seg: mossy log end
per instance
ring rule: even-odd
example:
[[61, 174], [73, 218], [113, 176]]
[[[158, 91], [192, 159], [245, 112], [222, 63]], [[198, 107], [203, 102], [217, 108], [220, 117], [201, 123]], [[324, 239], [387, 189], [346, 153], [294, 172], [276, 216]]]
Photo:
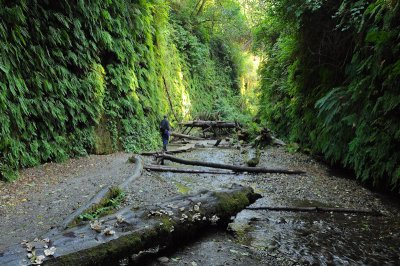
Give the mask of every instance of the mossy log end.
[[[93, 230], [89, 224], [85, 224], [59, 232], [49, 236], [52, 246], [56, 247], [56, 251], [53, 257], [46, 257], [43, 262], [44, 265], [109, 265], [117, 262], [118, 260], [157, 246], [166, 246], [177, 245], [182, 239], [186, 239], [200, 232], [209, 226], [217, 220], [219, 225], [226, 225], [232, 216], [261, 197], [250, 188], [239, 185], [234, 185], [229, 189], [215, 192], [203, 191], [195, 195], [182, 196], [163, 203], [156, 207], [144, 207], [138, 210], [127, 207], [115, 214], [104, 217], [100, 232]], [[0, 255], [0, 265], [19, 265], [29, 263], [26, 250], [20, 245], [14, 245]], [[43, 254], [43, 245], [33, 243], [36, 248], [36, 255]], [[110, 235], [106, 235], [104, 230], [108, 228], [114, 232]]]
[[251, 148], [247, 151], [246, 160], [246, 164], [250, 167], [255, 167], [259, 164], [261, 155], [261, 152], [259, 148], [258, 147], [256, 148]]

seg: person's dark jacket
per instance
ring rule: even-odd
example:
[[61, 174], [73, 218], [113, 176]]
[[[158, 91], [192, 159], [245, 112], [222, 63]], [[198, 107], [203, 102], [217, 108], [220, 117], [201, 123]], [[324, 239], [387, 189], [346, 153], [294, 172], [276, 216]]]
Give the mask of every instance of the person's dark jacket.
[[164, 118], [161, 122], [160, 125], [160, 130], [161, 134], [165, 134], [166, 130], [169, 131], [170, 129], [169, 123], [167, 119]]

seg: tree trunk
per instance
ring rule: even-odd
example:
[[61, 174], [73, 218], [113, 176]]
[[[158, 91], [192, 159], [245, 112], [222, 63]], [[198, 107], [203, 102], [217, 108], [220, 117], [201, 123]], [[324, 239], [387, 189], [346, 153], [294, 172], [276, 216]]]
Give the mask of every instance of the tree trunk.
[[176, 121], [179, 122], [179, 121], [176, 114], [175, 113], [173, 107], [172, 101], [170, 96], [168, 87], [164, 76], [162, 76], [165, 89], [167, 96], [168, 101], [171, 109], [171, 111]]
[[169, 167], [165, 167], [157, 165], [146, 165], [148, 166], [144, 166], [144, 169], [153, 171], [164, 172], [184, 173], [203, 174], [235, 174], [234, 172], [230, 171], [217, 171], [207, 170], [189, 169], [177, 168]]
[[261, 210], [280, 211], [301, 212], [324, 212], [345, 213], [357, 213], [371, 215], [377, 216], [381, 216], [384, 215], [380, 212], [375, 210], [355, 209], [340, 208], [318, 207], [249, 207], [245, 209], [252, 210]]
[[200, 127], [205, 129], [210, 128], [236, 128], [240, 126], [241, 125], [235, 122], [215, 121], [207, 121], [199, 120], [197, 121], [190, 121], [183, 123], [179, 123], [182, 125], [188, 127]]
[[178, 133], [172, 132], [171, 133], [170, 132], [171, 136], [183, 138], [194, 140], [204, 140], [204, 138], [201, 138], [189, 135], [182, 134]]
[[223, 139], [218, 139], [214, 145], [214, 147], [218, 147], [222, 140]]
[[[50, 241], [49, 245], [57, 248], [53, 256], [44, 258], [43, 265], [116, 265], [120, 259], [127, 258], [142, 251], [159, 246], [175, 246], [179, 244], [182, 238], [187, 238], [204, 231], [215, 222], [226, 225], [231, 217], [261, 196], [257, 194], [250, 188], [235, 184], [231, 189], [215, 192], [202, 192], [196, 195], [180, 197], [161, 203], [159, 207], [144, 207], [138, 210], [134, 211], [131, 206], [125, 208], [113, 215], [106, 216], [103, 223], [92, 227], [86, 223], [76, 227], [54, 233], [49, 237]], [[0, 265], [24, 265], [30, 263], [27, 254], [26, 248], [19, 244], [10, 247], [0, 254]], [[37, 241], [29, 242], [35, 247], [36, 257], [44, 253], [44, 243]]]
[[212, 168], [227, 169], [232, 170], [236, 172], [267, 173], [273, 173], [294, 174], [303, 174], [306, 172], [299, 170], [277, 169], [254, 167], [239, 166], [223, 164], [214, 163], [208, 162], [192, 161], [179, 158], [168, 155], [161, 154], [156, 156], [159, 159], [161, 159], [161, 161], [168, 160], [179, 163], [189, 165], [203, 166]]
[[[175, 154], [187, 152], [191, 151], [195, 149], [195, 145], [191, 144], [190, 145], [186, 145], [177, 149], [173, 150], [170, 150], [164, 153], [168, 154]], [[149, 151], [151, 152], [143, 152], [139, 155], [147, 156], [151, 156], [156, 155], [162, 152], [153, 151]]]
[[207, 1], [208, 0], [202, 0], [202, 1], [201, 5], [196, 14], [196, 16], [199, 16], [202, 12], [205, 5]]

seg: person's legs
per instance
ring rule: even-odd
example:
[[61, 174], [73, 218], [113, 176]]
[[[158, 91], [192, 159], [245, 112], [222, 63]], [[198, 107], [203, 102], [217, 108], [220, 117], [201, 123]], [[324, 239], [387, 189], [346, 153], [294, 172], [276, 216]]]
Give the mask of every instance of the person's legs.
[[163, 144], [163, 151], [167, 151], [168, 137], [168, 136], [164, 134], [162, 138]]

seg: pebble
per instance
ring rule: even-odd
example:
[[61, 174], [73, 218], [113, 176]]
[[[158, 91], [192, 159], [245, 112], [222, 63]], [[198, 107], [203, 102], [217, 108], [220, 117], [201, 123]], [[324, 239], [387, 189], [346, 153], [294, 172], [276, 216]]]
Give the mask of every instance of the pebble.
[[158, 262], [163, 263], [168, 263], [169, 262], [169, 258], [164, 256], [163, 257], [159, 257], [157, 260]]

